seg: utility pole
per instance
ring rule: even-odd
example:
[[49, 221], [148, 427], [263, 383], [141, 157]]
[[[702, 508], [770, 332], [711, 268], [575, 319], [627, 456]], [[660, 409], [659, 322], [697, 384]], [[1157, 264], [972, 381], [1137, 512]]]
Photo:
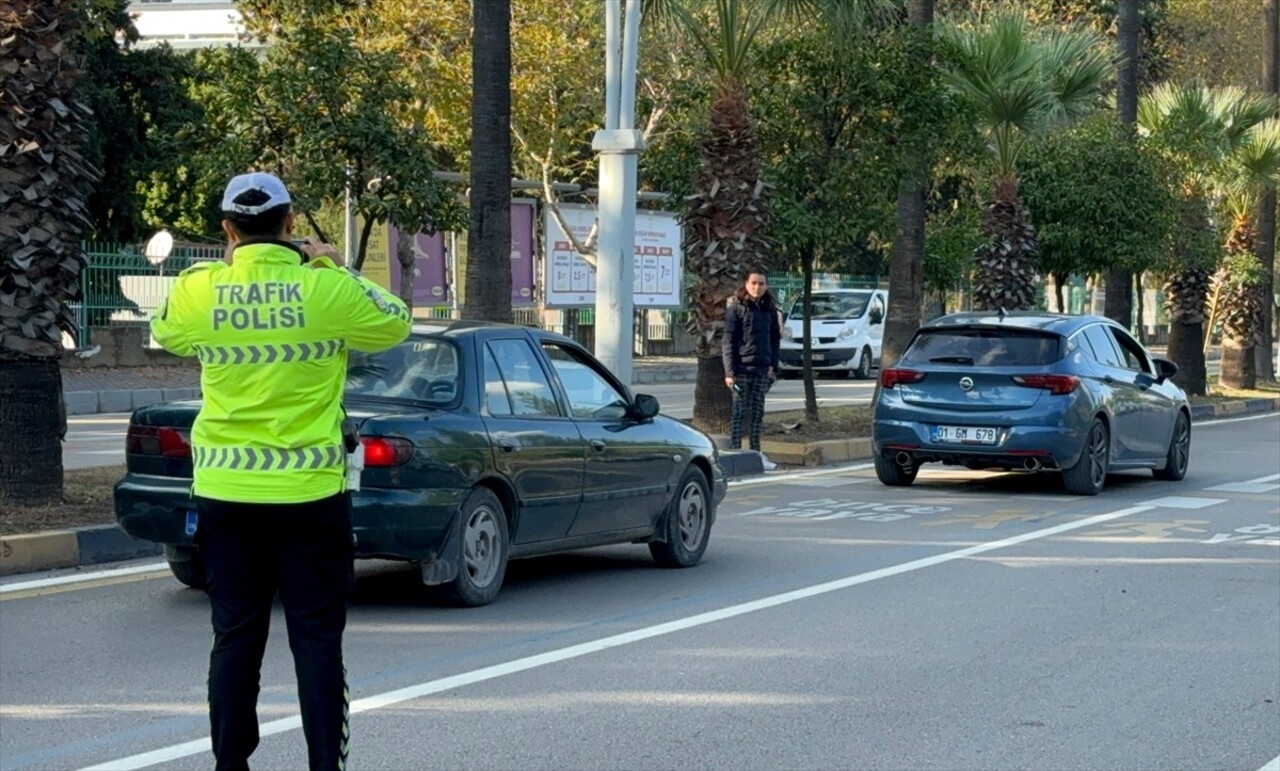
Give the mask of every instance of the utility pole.
[[597, 245], [595, 328], [595, 351], [597, 358], [625, 384], [630, 384], [632, 372], [635, 216], [638, 156], [644, 148], [643, 133], [635, 128], [635, 93], [641, 0], [627, 0], [623, 19], [622, 0], [605, 0], [606, 50], [606, 94], [605, 127], [594, 135], [593, 149], [599, 153], [599, 234]]

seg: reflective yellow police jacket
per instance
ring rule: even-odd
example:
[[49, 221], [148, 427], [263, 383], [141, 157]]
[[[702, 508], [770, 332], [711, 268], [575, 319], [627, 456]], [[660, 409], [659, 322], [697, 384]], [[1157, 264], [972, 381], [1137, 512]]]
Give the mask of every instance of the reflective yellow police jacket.
[[237, 247], [232, 265], [216, 262], [197, 265], [181, 273], [164, 306], [151, 321], [152, 335], [168, 352], [200, 358], [203, 405], [192, 431], [194, 495], [218, 500], [254, 503], [300, 503], [326, 498], [346, 489], [346, 454], [341, 440], [342, 400], [348, 349], [375, 352], [400, 344], [409, 334], [412, 320], [406, 306], [394, 295], [321, 257], [303, 265], [298, 251], [280, 242], [259, 242]]

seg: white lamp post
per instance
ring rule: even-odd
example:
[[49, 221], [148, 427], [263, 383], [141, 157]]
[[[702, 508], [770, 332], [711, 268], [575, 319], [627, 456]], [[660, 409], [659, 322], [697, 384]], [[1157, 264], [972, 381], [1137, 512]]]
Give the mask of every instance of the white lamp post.
[[621, 0], [605, 0], [606, 48], [606, 96], [605, 127], [594, 135], [593, 146], [600, 157], [595, 332], [595, 350], [597, 357], [625, 383], [630, 385], [632, 372], [635, 213], [638, 155], [644, 148], [643, 133], [635, 128], [635, 87], [640, 19], [640, 0], [626, 1], [624, 25]]

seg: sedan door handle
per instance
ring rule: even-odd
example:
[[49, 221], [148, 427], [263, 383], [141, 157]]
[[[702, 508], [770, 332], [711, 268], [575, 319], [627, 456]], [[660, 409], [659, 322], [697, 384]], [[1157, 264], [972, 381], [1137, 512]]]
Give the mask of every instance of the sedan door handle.
[[503, 439], [497, 441], [497, 444], [502, 451], [508, 453], [513, 452], [519, 449], [519, 445], [511, 440]]
[[603, 452], [606, 448], [606, 444], [603, 440], [594, 439], [590, 441], [590, 445], [593, 451], [598, 452]]
[[1112, 376], [1106, 375], [1103, 379], [1105, 383], [1110, 384], [1114, 384], [1115, 380]]

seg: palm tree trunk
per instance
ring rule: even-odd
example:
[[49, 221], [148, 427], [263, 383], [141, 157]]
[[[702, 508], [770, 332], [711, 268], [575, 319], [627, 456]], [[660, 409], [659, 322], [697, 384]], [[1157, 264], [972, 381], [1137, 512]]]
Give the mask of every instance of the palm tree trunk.
[[511, 243], [510, 200], [511, 196], [511, 142], [510, 127], [511, 101], [510, 0], [485, 0], [472, 3], [473, 33], [473, 91], [472, 108], [470, 222], [467, 245], [466, 294], [465, 315], [471, 319], [512, 322], [510, 253]]
[[5, 504], [36, 505], [60, 502], [63, 492], [63, 472], [61, 438], [65, 433], [66, 427], [59, 360], [55, 358], [25, 358], [0, 360], [0, 435], [5, 439], [0, 444], [0, 509]]
[[[1271, 186], [1261, 200], [1258, 215], [1259, 234], [1258, 253], [1263, 269], [1264, 305], [1260, 341], [1255, 354], [1255, 364], [1259, 378], [1268, 382], [1276, 380], [1274, 357], [1275, 283], [1275, 247], [1277, 208], [1276, 186]], [[1280, 4], [1275, 0], [1263, 0], [1265, 21], [1264, 91], [1280, 98]]]
[[1027, 310], [1034, 306], [1036, 295], [1036, 276], [1035, 259], [1038, 249], [1030, 215], [1020, 196], [1016, 178], [1006, 177], [997, 180], [994, 195], [983, 218], [982, 229], [986, 242], [977, 250], [973, 284], [973, 306], [975, 310]]
[[[1141, 0], [1120, 0], [1117, 21], [1117, 34], [1121, 57], [1117, 87], [1117, 113], [1119, 121], [1129, 137], [1133, 139], [1136, 122], [1138, 99], [1138, 76], [1140, 49], [1140, 24], [1139, 7]], [[1127, 269], [1113, 268], [1106, 273], [1105, 315], [1127, 328], [1133, 328], [1133, 277]]]
[[1178, 365], [1178, 371], [1173, 380], [1189, 395], [1206, 395], [1207, 384], [1205, 358], [1203, 347], [1203, 320], [1195, 321], [1171, 321], [1169, 329], [1169, 338], [1166, 357]]
[[1257, 373], [1252, 346], [1244, 347], [1239, 339], [1224, 336], [1220, 380], [1222, 385], [1232, 388], [1246, 390], [1255, 388], [1257, 383]]
[[718, 348], [710, 355], [705, 355], [700, 351], [697, 360], [697, 368], [694, 392], [694, 401], [692, 418], [693, 424], [706, 433], [714, 435], [723, 435], [729, 433], [731, 416], [732, 400], [724, 381], [725, 372], [720, 352]]
[[[926, 193], [932, 154], [926, 143], [918, 143], [910, 149], [911, 157], [899, 185], [897, 206], [898, 216], [898, 234], [893, 243], [889, 281], [889, 303], [882, 344], [881, 367], [893, 366], [920, 324], [924, 279], [924, 261], [926, 218]], [[908, 7], [909, 23], [931, 41], [935, 0], [912, 0]], [[931, 45], [922, 49], [921, 67], [932, 67]]]

